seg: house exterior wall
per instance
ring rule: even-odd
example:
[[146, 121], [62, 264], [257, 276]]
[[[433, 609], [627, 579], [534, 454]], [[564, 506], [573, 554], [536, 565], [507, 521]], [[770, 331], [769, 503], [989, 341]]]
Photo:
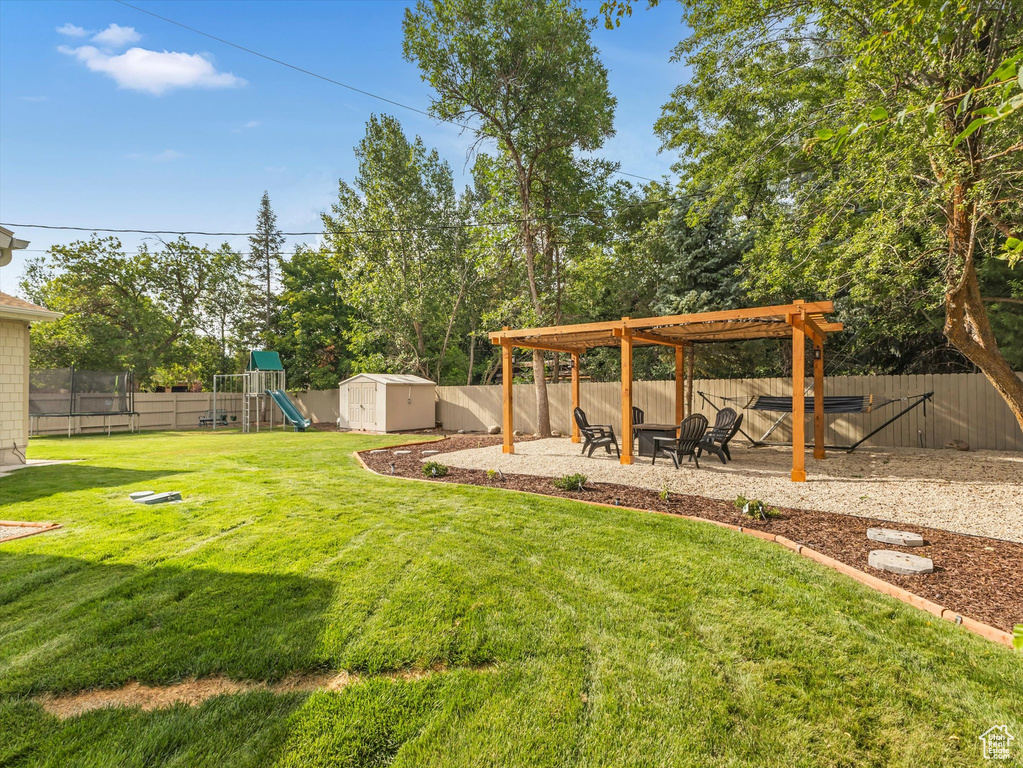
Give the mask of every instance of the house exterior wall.
[[390, 383], [379, 387], [386, 390], [386, 419], [383, 423], [383, 431], [390, 432], [433, 428], [435, 424], [435, 385]]
[[3, 318], [0, 322], [0, 465], [23, 464], [28, 438], [28, 408], [29, 338], [28, 323]]

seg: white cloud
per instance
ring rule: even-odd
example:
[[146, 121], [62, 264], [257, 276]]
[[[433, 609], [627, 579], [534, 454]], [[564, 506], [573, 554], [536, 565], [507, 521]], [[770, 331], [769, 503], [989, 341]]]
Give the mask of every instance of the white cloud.
[[93, 46], [82, 46], [75, 48], [60, 46], [58, 50], [79, 60], [91, 71], [104, 74], [112, 78], [120, 88], [147, 92], [158, 96], [173, 88], [231, 88], [245, 85], [246, 81], [230, 73], [219, 72], [210, 61], [201, 55], [180, 52], [156, 51], [134, 47], [118, 55], [107, 54]]
[[247, 130], [256, 129], [261, 123], [257, 120], [251, 120], [241, 126], [230, 129], [232, 134], [240, 134]]
[[92, 42], [97, 43], [105, 47], [114, 48], [120, 48], [126, 45], [137, 42], [141, 39], [141, 35], [137, 33], [134, 27], [122, 27], [115, 23], [111, 23], [108, 27], [95, 35], [91, 38]]
[[66, 23], [62, 26], [55, 29], [59, 34], [71, 37], [83, 37], [88, 34], [87, 30], [83, 28], [70, 23]]

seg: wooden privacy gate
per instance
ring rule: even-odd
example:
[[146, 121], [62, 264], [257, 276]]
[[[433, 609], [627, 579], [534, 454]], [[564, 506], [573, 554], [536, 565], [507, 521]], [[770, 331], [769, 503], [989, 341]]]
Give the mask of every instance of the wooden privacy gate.
[[[813, 345], [813, 386], [814, 457], [825, 459], [825, 426], [823, 388], [823, 348], [828, 333], [842, 331], [842, 324], [827, 321], [826, 316], [835, 310], [831, 301], [815, 302], [795, 301], [791, 304], [636, 319], [625, 317], [616, 321], [512, 330], [508, 328], [489, 334], [491, 342], [502, 347], [503, 452], [514, 453], [513, 424], [512, 349], [516, 347], [570, 354], [572, 359], [572, 408], [580, 407], [579, 386], [580, 356], [590, 349], [600, 347], [619, 347], [621, 352], [621, 464], [633, 464], [632, 392], [633, 378], [632, 359], [634, 346], [662, 345], [675, 349], [675, 421], [680, 423], [685, 416], [684, 379], [687, 355], [691, 381], [696, 344], [755, 339], [792, 337], [792, 418], [794, 435], [804, 435], [805, 411], [804, 381], [807, 338]], [[805, 482], [805, 443], [794, 438], [793, 442], [791, 480]], [[573, 420], [572, 441], [580, 442], [579, 431]]]

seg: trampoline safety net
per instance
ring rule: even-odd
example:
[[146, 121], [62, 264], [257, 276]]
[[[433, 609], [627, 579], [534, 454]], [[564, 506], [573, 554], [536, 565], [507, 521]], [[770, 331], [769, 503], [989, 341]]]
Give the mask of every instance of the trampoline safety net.
[[73, 416], [134, 414], [134, 382], [132, 372], [85, 371], [71, 368], [31, 370], [30, 375], [29, 408], [30, 416]]

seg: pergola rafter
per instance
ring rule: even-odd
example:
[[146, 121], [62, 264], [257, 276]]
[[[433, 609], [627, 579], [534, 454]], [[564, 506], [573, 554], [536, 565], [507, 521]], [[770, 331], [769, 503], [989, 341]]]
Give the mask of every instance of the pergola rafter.
[[[622, 421], [621, 464], [632, 464], [632, 359], [634, 346], [661, 345], [675, 348], [676, 394], [675, 416], [679, 422], [685, 417], [686, 405], [683, 397], [685, 372], [688, 362], [690, 390], [696, 344], [755, 339], [791, 337], [793, 348], [792, 372], [793, 382], [793, 454], [792, 481], [805, 481], [805, 442], [796, 436], [805, 435], [804, 390], [806, 340], [813, 344], [814, 456], [824, 459], [823, 366], [823, 347], [828, 334], [843, 330], [843, 325], [825, 318], [835, 310], [831, 301], [811, 302], [795, 301], [791, 304], [645, 318], [624, 318], [614, 321], [520, 329], [507, 329], [489, 334], [491, 342], [502, 347], [504, 453], [514, 453], [513, 428], [512, 349], [516, 347], [551, 351], [572, 355], [572, 408], [580, 405], [579, 367], [581, 355], [590, 349], [601, 347], [619, 347], [621, 351]], [[577, 443], [580, 438], [573, 419], [572, 440]]]

